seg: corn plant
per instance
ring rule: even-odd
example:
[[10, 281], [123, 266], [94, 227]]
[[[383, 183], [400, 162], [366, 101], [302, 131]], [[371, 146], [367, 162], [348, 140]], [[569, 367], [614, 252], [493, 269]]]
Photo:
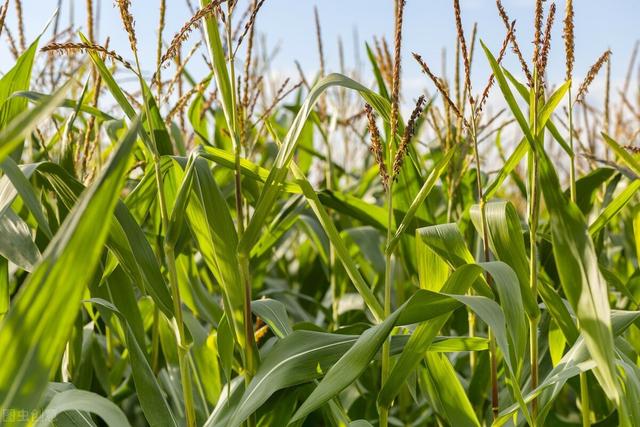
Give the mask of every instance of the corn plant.
[[[0, 9], [0, 28], [16, 61], [0, 78], [0, 396], [2, 425], [217, 426], [363, 426], [640, 425], [640, 273], [640, 161], [636, 145], [640, 100], [631, 96], [637, 46], [616, 105], [610, 93], [611, 50], [601, 55], [579, 85], [574, 83], [574, 4], [567, 0], [564, 13], [565, 80], [552, 85], [546, 76], [557, 5], [535, 1], [532, 59], [526, 60], [515, 27], [499, 0], [495, 11], [504, 23], [503, 45], [487, 46], [478, 27], [464, 28], [460, 0], [452, 0], [457, 33], [454, 76], [438, 76], [420, 52], [412, 52], [415, 62], [401, 64], [405, 0], [394, 0], [393, 34], [363, 43], [371, 84], [341, 59], [340, 73], [327, 72], [319, 10], [315, 11], [319, 71], [310, 77], [298, 65], [299, 83], [268, 77], [272, 66], [268, 49], [258, 41], [258, 21], [266, 0], [200, 0], [187, 23], [166, 39], [166, 17], [177, 5], [160, 0], [156, 51], [141, 52], [130, 0], [116, 0], [122, 28], [110, 22], [109, 32], [125, 31], [130, 50], [119, 53], [99, 38], [95, 1], [86, 0], [86, 22], [64, 24], [56, 13], [40, 36], [28, 44], [22, 2], [6, 0]], [[428, 91], [410, 94], [402, 88], [402, 67], [422, 71]], [[601, 70], [606, 70], [604, 106], [593, 105], [585, 95]], [[485, 62], [491, 71], [481, 89], [473, 86], [476, 62]], [[204, 55], [206, 75], [194, 73], [193, 58]], [[513, 53], [522, 70], [507, 70], [502, 60]], [[9, 11], [17, 16], [15, 30], [5, 20]], [[491, 99], [507, 107], [492, 113]]]

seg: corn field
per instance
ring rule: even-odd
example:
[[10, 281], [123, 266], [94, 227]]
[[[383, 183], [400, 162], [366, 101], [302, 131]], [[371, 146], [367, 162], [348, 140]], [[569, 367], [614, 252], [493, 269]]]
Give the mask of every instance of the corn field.
[[[360, 44], [365, 75], [342, 65], [336, 74], [325, 57], [320, 15], [314, 17], [318, 70], [277, 79], [270, 74], [269, 51], [259, 39], [260, 14], [273, 0], [148, 1], [147, 7], [160, 18], [156, 34], [138, 33], [130, 0], [106, 2], [120, 14], [120, 22], [103, 22], [110, 34], [123, 33], [129, 49], [113, 50], [108, 37], [97, 38], [95, 1], [74, 2], [86, 12], [86, 22], [62, 22], [51, 3], [52, 20], [33, 41], [26, 36], [30, 13], [19, 0], [5, 0], [0, 7], [0, 36], [16, 60], [0, 67], [0, 426], [383, 426], [640, 426], [640, 82], [635, 77], [638, 49], [630, 53], [594, 52], [574, 39], [574, 16], [574, 2], [533, 0], [531, 22], [514, 22], [501, 2], [485, 1], [501, 20], [502, 45], [485, 45], [481, 28], [462, 26], [472, 15], [459, 0], [450, 1], [456, 29], [455, 70], [441, 76], [439, 61], [420, 52], [403, 52], [404, 0], [391, 0], [395, 13], [388, 17], [390, 32]], [[411, 93], [403, 88], [402, 69], [420, 70], [426, 90]], [[551, 45], [564, 54], [562, 81], [548, 81]], [[192, 17], [180, 28], [170, 28], [166, 15], [189, 6]], [[611, 64], [614, 58], [630, 70], [621, 87], [612, 87]], [[605, 84], [604, 102], [593, 103], [587, 95], [595, 79]], [[577, 49], [595, 64], [589, 69], [573, 69]], [[155, 52], [140, 52], [140, 37], [154, 38]], [[207, 64], [205, 76], [191, 71], [196, 58]], [[488, 64], [491, 75], [477, 76], [477, 63]], [[508, 56], [520, 65], [516, 70], [502, 66]], [[562, 27], [563, 39], [550, 39], [554, 27]]]

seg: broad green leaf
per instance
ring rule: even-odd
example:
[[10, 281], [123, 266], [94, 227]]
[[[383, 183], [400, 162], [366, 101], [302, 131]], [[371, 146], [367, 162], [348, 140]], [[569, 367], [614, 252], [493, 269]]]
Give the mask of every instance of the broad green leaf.
[[598, 258], [584, 218], [578, 207], [564, 196], [560, 189], [559, 179], [547, 155], [541, 147], [537, 147], [540, 163], [540, 183], [550, 217], [553, 252], [561, 283], [568, 300], [575, 312], [588, 349], [597, 365], [594, 373], [603, 389], [614, 402], [619, 403], [618, 383], [615, 377], [613, 336], [611, 330], [610, 313], [607, 284], [598, 268]]
[[285, 305], [279, 301], [271, 299], [264, 299], [251, 302], [252, 311], [264, 321], [270, 327], [274, 334], [280, 338], [290, 335], [293, 331], [290, 325], [286, 310]]
[[612, 138], [606, 134], [602, 132], [602, 137], [607, 144], [623, 161], [635, 174], [640, 175], [640, 163], [632, 154], [628, 152], [623, 148]]
[[158, 106], [153, 95], [144, 80], [140, 79], [144, 96], [144, 101], [149, 112], [149, 118], [143, 123], [146, 125], [143, 129], [149, 133], [159, 155], [172, 155], [173, 151], [171, 139], [168, 131], [166, 128], [164, 119], [162, 117]]
[[[460, 302], [446, 295], [421, 290], [412, 296], [410, 301], [397, 310], [391, 320], [368, 329], [367, 337], [376, 337], [373, 343], [358, 336], [299, 330], [277, 341], [264, 357], [258, 370], [239, 402], [233, 417], [233, 421], [224, 425], [237, 425], [258, 409], [273, 393], [284, 388], [308, 382], [323, 376], [327, 370], [358, 342], [375, 356], [384, 341], [377, 332], [382, 328], [389, 331], [389, 326], [393, 321], [397, 325], [407, 325], [426, 321], [451, 312], [461, 306]], [[444, 337], [438, 338], [434, 337], [434, 351], [441, 352], [453, 348], [470, 350], [478, 345], [485, 347], [487, 343], [467, 338], [461, 340]], [[359, 359], [356, 365], [348, 365], [349, 357], [339, 371], [344, 372], [345, 366], [350, 368], [344, 378], [337, 378], [342, 384], [350, 381], [373, 359], [373, 355], [369, 360]], [[405, 347], [406, 337], [396, 337], [391, 343], [392, 353], [400, 352]], [[457, 283], [461, 286], [468, 286], [461, 273]], [[478, 273], [483, 270], [473, 266], [465, 266], [462, 270], [470, 271], [477, 268]], [[363, 348], [357, 348], [352, 354], [360, 354]]]
[[526, 154], [529, 148], [526, 138], [523, 138], [519, 143], [514, 151], [499, 171], [496, 177], [487, 188], [484, 195], [486, 200], [491, 200], [499, 189], [508, 176], [512, 173], [515, 168]]
[[299, 420], [328, 401], [349, 385], [362, 374], [379, 349], [387, 339], [393, 328], [401, 312], [397, 310], [389, 316], [380, 324], [365, 331], [348, 351], [332, 366], [318, 385], [298, 409], [292, 418], [291, 423]]
[[46, 101], [29, 110], [24, 110], [16, 116], [0, 130], [0, 161], [2, 161], [19, 146], [22, 141], [39, 125], [42, 120], [48, 118], [51, 114], [63, 101], [66, 93], [72, 85], [70, 80], [62, 86]]
[[[592, 210], [597, 194], [611, 177], [614, 175], [615, 170], [611, 168], [598, 168], [581, 177], [576, 182], [576, 203], [584, 215], [588, 215]], [[566, 195], [570, 194], [570, 190], [565, 190]]]
[[41, 260], [22, 286], [10, 310], [0, 325], [0, 351], [3, 364], [0, 368], [0, 398], [2, 408], [35, 408], [50, 376], [57, 366], [78, 311], [83, 292], [98, 264], [108, 235], [109, 226], [96, 229], [95, 224], [109, 218], [115, 207], [127, 171], [129, 155], [135, 140], [138, 125], [134, 123], [110, 160], [92, 186], [85, 191], [48, 246]]
[[[453, 269], [465, 264], [473, 264], [475, 261], [472, 254], [469, 250], [457, 224], [453, 223], [449, 223], [420, 228], [416, 230], [416, 239], [427, 246], [434, 255], [439, 257]], [[486, 281], [483, 277], [479, 277], [473, 285], [473, 287], [479, 294], [493, 299], [493, 293]]]
[[8, 157], [0, 164], [0, 166], [13, 185], [16, 190], [33, 215], [41, 229], [49, 237], [53, 236], [49, 226], [49, 224], [43, 212], [40, 204], [35, 194], [31, 185], [26, 177], [12, 158]]
[[525, 135], [526, 140], [529, 142], [529, 147], [534, 147], [535, 145], [534, 137], [525, 117], [517, 103], [517, 102], [506, 79], [501, 67], [485, 44], [481, 40], [481, 44], [495, 77], [499, 87], [511, 111], [520, 127]]
[[455, 223], [443, 224], [421, 228], [416, 231], [416, 238], [422, 240], [427, 244], [438, 254], [451, 263], [452, 267], [457, 267], [464, 264], [473, 263], [474, 259], [471, 253], [468, 249], [463, 237]]
[[35, 426], [40, 427], [51, 425], [55, 417], [59, 414], [68, 411], [81, 411], [96, 414], [110, 427], [126, 427], [131, 425], [122, 410], [114, 403], [106, 398], [92, 392], [81, 390], [68, 390], [55, 394], [40, 416], [36, 421]]
[[452, 426], [480, 426], [478, 419], [462, 385], [451, 363], [444, 355], [433, 353], [426, 353], [426, 369], [424, 372], [423, 377], [428, 385], [427, 391], [434, 402], [438, 412], [442, 414]]
[[589, 225], [589, 233], [593, 236], [605, 227], [620, 211], [637, 193], [640, 188], [640, 180], [634, 180], [618, 195], [607, 206], [600, 214], [593, 223]]
[[223, 317], [218, 325], [217, 333], [216, 337], [218, 350], [220, 361], [225, 378], [227, 382], [231, 381], [231, 373], [233, 361], [234, 345], [234, 338], [233, 331], [226, 316]]
[[291, 197], [285, 204], [270, 224], [267, 230], [256, 244], [253, 249], [250, 255], [258, 258], [266, 254], [270, 254], [270, 251], [283, 236], [285, 236], [298, 221], [304, 209], [304, 199], [300, 196], [295, 197]]
[[225, 386], [222, 388], [222, 392], [218, 401], [203, 427], [228, 426], [230, 419], [242, 396], [245, 389], [244, 378], [241, 376], [237, 376]]
[[23, 52], [14, 65], [0, 80], [0, 129], [4, 129], [11, 121], [27, 108], [27, 104], [26, 100], [16, 98], [10, 99], [15, 92], [28, 90], [30, 85], [33, 65], [39, 41], [39, 36], [35, 42], [31, 44], [27, 50]]
[[[213, 67], [216, 86], [219, 92], [228, 129], [235, 134], [236, 128], [235, 119], [236, 115], [235, 96], [233, 89], [233, 83], [230, 79], [226, 61], [226, 54], [223, 47], [219, 31], [219, 26], [216, 13], [207, 15], [204, 19], [205, 23], [204, 28], [205, 28], [206, 40], [209, 51], [209, 58]], [[200, 7], [206, 7], [213, 0], [200, 0]]]
[[621, 354], [621, 358], [617, 360], [617, 366], [623, 390], [623, 394], [624, 398], [620, 413], [620, 424], [631, 427], [640, 424], [640, 406], [636, 404], [640, 399], [640, 370], [634, 362]]
[[565, 306], [565, 300], [561, 298], [559, 294], [545, 278], [541, 277], [538, 284], [538, 292], [544, 302], [546, 309], [552, 317], [571, 346], [578, 339], [579, 333], [578, 329], [568, 309], [568, 302]]
[[239, 265], [236, 255], [236, 250], [238, 239], [233, 221], [227, 205], [207, 163], [205, 159], [198, 158], [194, 160], [194, 173], [192, 187], [192, 196], [187, 206], [187, 218], [193, 235], [208, 267], [219, 281], [223, 291], [225, 304], [225, 311], [231, 320], [230, 325], [241, 348], [245, 346], [244, 331], [244, 317], [243, 310], [244, 298]]
[[[515, 209], [510, 202], [492, 202], [485, 205], [485, 215], [488, 227], [489, 244], [492, 251], [497, 258], [510, 266], [517, 275], [523, 302], [529, 318], [537, 318], [539, 314], [539, 309], [529, 284], [529, 265], [520, 220]], [[478, 205], [474, 205], [471, 210], [471, 216], [477, 231], [481, 232], [480, 210]]]
[[[81, 103], [79, 106], [77, 101], [70, 99], [66, 99], [59, 105], [62, 107], [87, 113], [95, 117], [100, 120], [107, 121], [116, 120], [116, 118], [86, 103]], [[13, 94], [13, 97], [20, 97], [25, 98], [33, 103], [40, 103], [47, 100], [50, 96], [43, 93], [32, 91], [18, 91]]]
[[[258, 371], [245, 391], [232, 418], [226, 425], [231, 426], [237, 426], [254, 412], [276, 391], [288, 387], [310, 381], [321, 376], [334, 363], [356, 342], [357, 337], [334, 334], [329, 334], [307, 331], [297, 331], [276, 342], [270, 351], [263, 359]], [[309, 373], [315, 374], [309, 379]]]
[[[552, 369], [536, 389], [531, 391], [524, 397], [524, 401], [528, 403], [532, 401], [535, 397], [540, 396], [540, 404], [542, 416], [537, 420], [544, 423], [544, 416], [548, 411], [553, 403], [555, 398], [562, 389], [567, 380], [579, 375], [582, 372], [586, 372], [593, 369], [597, 366], [596, 362], [592, 360], [583, 337], [580, 337], [566, 354], [564, 355], [559, 364]], [[621, 334], [640, 316], [640, 312], [612, 312], [611, 321], [613, 332], [616, 336]], [[495, 422], [495, 426], [500, 426], [506, 423], [509, 419], [519, 408], [514, 404], [501, 411], [499, 417]]]
[[418, 275], [420, 288], [437, 292], [439, 292], [449, 276], [451, 268], [448, 263], [444, 260], [435, 252], [431, 248], [422, 238], [416, 238], [416, 256]]
[[3, 237], [0, 240], [0, 255], [27, 271], [32, 271], [34, 266], [40, 260], [40, 252], [34, 242], [28, 225], [9, 208], [0, 217], [0, 235]]
[[[420, 362], [439, 331], [453, 312], [453, 309], [444, 310], [439, 316], [428, 322], [418, 325], [411, 335], [409, 340], [392, 369], [378, 396], [378, 402], [381, 407], [389, 407], [402, 388], [410, 374]], [[441, 292], [449, 294], [461, 294], [467, 291], [472, 283], [483, 272], [480, 267], [469, 264], [457, 268], [442, 287]], [[446, 299], [445, 307], [454, 302]], [[419, 303], [418, 296], [414, 295], [413, 299]], [[453, 307], [459, 306], [455, 303]], [[429, 302], [433, 304], [434, 300]]]
[[[516, 279], [515, 275], [506, 264], [499, 262], [463, 265], [455, 270], [443, 287], [441, 292], [449, 298], [466, 305], [492, 328], [499, 346], [505, 355], [505, 360], [513, 376], [518, 373], [518, 365], [522, 362], [526, 337], [526, 326], [521, 299], [518, 303], [517, 286], [512, 286]], [[443, 315], [431, 321], [418, 326], [414, 331], [407, 345], [403, 351], [379, 394], [378, 399], [380, 406], [388, 407], [399, 392], [404, 383], [412, 371], [422, 359], [423, 353], [427, 351], [437, 333], [452, 313], [445, 311]], [[464, 293], [474, 281], [484, 270], [492, 275], [501, 298], [502, 310], [495, 302], [484, 297], [474, 297], [458, 295]], [[505, 321], [509, 322], [509, 330], [506, 329]]]
[[[116, 219], [112, 223], [106, 246], [112, 251], [118, 261], [137, 286], [143, 289], [150, 294], [160, 309], [169, 317], [173, 317], [173, 305], [170, 292], [162, 274], [155, 255], [143, 231], [137, 223], [123, 202], [118, 201], [114, 213]], [[84, 190], [84, 186], [68, 174], [64, 169], [53, 163], [44, 162], [36, 165], [28, 165], [30, 170], [32, 166], [36, 172], [45, 179], [51, 188], [70, 211], [75, 205], [80, 194]]]
[[[292, 421], [300, 419], [329, 400], [354, 381], [364, 371], [372, 357], [382, 345], [396, 324], [401, 323], [403, 311], [410, 307], [426, 308], [420, 305], [421, 300], [415, 296], [429, 291], [421, 290], [382, 323], [366, 331], [335, 365], [331, 367], [320, 383], [295, 414]], [[499, 282], [503, 282], [505, 271], [499, 266], [509, 267], [502, 263], [488, 263], [479, 265], [467, 265], [460, 267], [443, 287], [444, 292], [455, 292], [455, 294], [445, 294], [448, 298], [469, 306], [474, 311], [493, 329], [500, 347], [507, 357], [506, 361], [513, 376], [521, 353], [513, 345], [518, 343], [515, 334], [520, 332], [519, 324], [524, 324], [523, 310], [516, 314], [523, 320], [521, 322], [513, 313], [505, 317], [511, 321], [516, 320], [515, 332], [507, 332], [504, 314], [496, 303], [483, 297], [470, 297], [459, 295], [467, 290], [473, 279], [485, 269]], [[438, 331], [452, 312], [437, 317], [436, 321], [425, 324], [431, 328], [420, 334], [418, 339], [414, 339], [415, 330], [379, 394], [378, 402], [381, 407], [388, 407], [411, 371], [422, 357]], [[515, 297], [505, 298], [505, 306], [514, 303]], [[512, 312], [517, 311], [517, 307], [513, 307]]]

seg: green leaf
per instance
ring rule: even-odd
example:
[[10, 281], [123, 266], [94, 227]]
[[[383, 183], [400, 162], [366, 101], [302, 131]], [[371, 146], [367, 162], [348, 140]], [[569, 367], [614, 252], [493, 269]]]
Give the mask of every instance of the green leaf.
[[[558, 365], [551, 370], [537, 388], [524, 397], [524, 401], [528, 403], [532, 401], [535, 397], [542, 395], [540, 405], [542, 414], [538, 419], [539, 422], [544, 423], [544, 418], [553, 403], [555, 398], [562, 389], [567, 380], [579, 375], [582, 372], [586, 372], [593, 369], [597, 366], [596, 362], [591, 359], [584, 337], [580, 337], [571, 348], [563, 357]], [[640, 312], [612, 312], [611, 321], [614, 335], [618, 336], [624, 332], [632, 323], [640, 317]], [[518, 409], [518, 405], [512, 405], [501, 411], [499, 416], [495, 423], [496, 426], [500, 426], [506, 423]]]
[[[518, 372], [518, 365], [522, 362], [526, 336], [526, 326], [523, 315], [522, 302], [518, 300], [517, 288], [512, 285], [517, 280], [514, 274], [507, 265], [501, 262], [493, 262], [478, 264], [465, 264], [455, 270], [442, 288], [442, 294], [447, 296], [444, 304], [451, 304], [453, 300], [469, 306], [474, 312], [492, 328], [499, 346], [505, 355], [505, 360], [513, 376]], [[420, 361], [438, 332], [451, 314], [450, 309], [432, 321], [418, 325], [383, 386], [378, 397], [378, 404], [383, 407], [389, 407], [410, 374]], [[493, 301], [484, 297], [470, 297], [459, 295], [465, 292], [474, 281], [483, 271], [487, 271], [493, 277], [501, 299], [502, 309]], [[419, 308], [417, 293], [411, 299], [416, 301], [407, 305], [406, 311], [412, 303]], [[507, 332], [505, 320], [509, 322], [510, 327]], [[400, 324], [406, 320], [401, 317]]]
[[[407, 320], [403, 316], [405, 310], [418, 308], [427, 311], [421, 296], [429, 291], [420, 290], [400, 308], [378, 325], [366, 331], [335, 365], [331, 367], [320, 383], [298, 410], [291, 421], [299, 420], [326, 402], [349, 385], [365, 370], [373, 356], [383, 344], [393, 327]], [[493, 330], [500, 347], [507, 357], [506, 361], [512, 374], [516, 373], [516, 366], [522, 355], [518, 350], [518, 341], [514, 335], [522, 331], [518, 325], [524, 323], [522, 310], [516, 314], [517, 307], [513, 307], [506, 317], [495, 302], [483, 297], [469, 297], [456, 294], [466, 292], [473, 279], [485, 269], [491, 274], [497, 282], [503, 282], [505, 273], [509, 268], [505, 263], [488, 263], [479, 265], [465, 265], [456, 270], [449, 280], [443, 287], [443, 292], [453, 292], [457, 293], [442, 295], [447, 298], [467, 305], [479, 315]], [[424, 333], [414, 332], [380, 392], [378, 402], [381, 407], [388, 407], [413, 368], [422, 357], [438, 331], [451, 314], [451, 310], [427, 325]], [[505, 319], [516, 322], [515, 331], [507, 332]], [[510, 296], [504, 298], [505, 309], [517, 299]], [[501, 295], [508, 295], [506, 289]], [[509, 284], [504, 282], [505, 289]], [[526, 330], [522, 337], [526, 338]], [[433, 312], [427, 316], [433, 316]]]
[[389, 316], [380, 324], [365, 331], [348, 351], [332, 366], [318, 385], [298, 409], [292, 418], [291, 422], [301, 420], [308, 414], [328, 401], [349, 385], [362, 374], [379, 349], [389, 336], [401, 312], [397, 310]]
[[[401, 353], [387, 380], [383, 385], [378, 396], [378, 404], [382, 407], [389, 407], [404, 385], [409, 376], [420, 362], [439, 331], [453, 312], [453, 308], [460, 306], [449, 299], [444, 299], [445, 308], [439, 316], [428, 322], [418, 325], [411, 335], [407, 344]], [[472, 283], [481, 273], [482, 269], [476, 265], [468, 264], [460, 267], [452, 273], [442, 287], [441, 292], [449, 294], [461, 294], [467, 291]], [[421, 306], [418, 294], [414, 294], [412, 300], [416, 300], [416, 307]], [[436, 302], [435, 298], [431, 298], [431, 305]], [[453, 307], [448, 305], [453, 303]]]
[[22, 171], [12, 158], [8, 157], [0, 164], [0, 166], [7, 176], [22, 199], [33, 215], [42, 230], [48, 238], [52, 237], [52, 233], [49, 227], [49, 223], [45, 217], [37, 197], [34, 192], [32, 187]]
[[419, 207], [422, 206], [425, 200], [435, 185], [441, 175], [448, 166], [450, 161], [454, 154], [455, 150], [449, 150], [438, 162], [434, 167], [422, 186], [419, 192], [414, 199], [397, 229], [395, 236], [391, 239], [387, 245], [387, 252], [392, 252], [397, 243], [409, 224], [413, 219]]
[[640, 180], [636, 180], [631, 183], [607, 205], [607, 206], [593, 222], [589, 227], [589, 233], [593, 236], [595, 235], [607, 225], [621, 210], [636, 194], [640, 188]]
[[[256, 374], [245, 391], [232, 419], [225, 425], [232, 426], [237, 426], [254, 412], [276, 391], [288, 387], [310, 381], [314, 378], [318, 378], [350, 348], [358, 337], [307, 331], [295, 331], [295, 332], [278, 341], [263, 359]], [[312, 374], [311, 379], [308, 373]]]
[[[235, 133], [236, 128], [235, 123], [236, 110], [234, 97], [233, 84], [230, 79], [226, 61], [226, 55], [222, 45], [217, 19], [217, 14], [213, 13], [205, 17], [205, 26], [206, 40], [209, 51], [209, 56], [213, 67], [216, 86], [219, 92], [223, 110], [229, 131]], [[200, 0], [200, 4], [203, 8], [210, 4], [212, 0]]]
[[279, 301], [271, 299], [260, 299], [252, 302], [251, 307], [254, 314], [261, 318], [271, 329], [275, 335], [281, 338], [291, 334], [293, 330], [290, 325], [286, 310], [285, 305]]
[[[123, 268], [135, 284], [150, 294], [158, 306], [169, 318], [173, 317], [173, 305], [170, 292], [162, 274], [153, 250], [147, 240], [144, 232], [137, 223], [123, 202], [118, 201], [114, 212], [115, 220], [111, 224], [107, 245]], [[25, 165], [29, 170], [33, 169], [46, 180], [51, 188], [67, 209], [71, 210], [75, 205], [79, 196], [84, 189], [83, 185], [77, 181], [58, 165], [52, 163], [44, 162], [36, 165]]]
[[244, 298], [240, 275], [240, 269], [236, 255], [236, 250], [238, 239], [234, 224], [226, 202], [219, 188], [205, 159], [196, 158], [193, 163], [194, 173], [192, 187], [192, 196], [187, 206], [187, 218], [194, 238], [209, 269], [220, 283], [224, 297], [225, 309], [238, 344], [243, 348], [245, 344], [244, 333], [244, 316], [243, 312]]
[[426, 353], [426, 367], [423, 376], [427, 385], [427, 390], [439, 413], [445, 417], [451, 426], [480, 426], [478, 419], [461, 383], [451, 363], [444, 355], [433, 353]]
[[389, 99], [388, 91], [383, 77], [374, 55], [368, 43], [365, 43], [366, 48], [367, 52], [367, 55], [372, 66], [373, 71], [378, 87], [381, 97], [382, 95], [385, 99]]
[[577, 316], [580, 328], [590, 353], [597, 365], [594, 372], [602, 388], [614, 402], [619, 403], [618, 385], [615, 376], [614, 357], [607, 284], [598, 268], [598, 258], [584, 218], [578, 207], [564, 196], [560, 189], [559, 179], [547, 155], [541, 147], [537, 147], [540, 161], [540, 183], [550, 217], [553, 251], [561, 283], [568, 300]]
[[[574, 155], [573, 151], [569, 145], [559, 132], [557, 128], [551, 120], [550, 121], [550, 116], [546, 118], [546, 127], [555, 139], [561, 146], [566, 153], [570, 156]], [[528, 102], [530, 99], [530, 92], [528, 88], [517, 80], [509, 71], [503, 68], [504, 73], [509, 80], [524, 100]], [[546, 107], [543, 105], [539, 105], [539, 112]], [[569, 84], [566, 90], [570, 88], [572, 84]], [[547, 111], [553, 112], [551, 109]]]
[[486, 200], [490, 200], [500, 188], [503, 183], [506, 179], [513, 171], [528, 151], [529, 146], [525, 137], [519, 143], [514, 151], [499, 171], [496, 177], [487, 188], [484, 195]]
[[33, 65], [39, 41], [39, 36], [17, 60], [15, 64], [0, 80], [0, 129], [4, 129], [11, 121], [27, 108], [27, 104], [26, 100], [11, 97], [15, 92], [28, 90], [30, 84]]
[[383, 309], [379, 302], [360, 273], [349, 253], [333, 222], [326, 211], [322, 206], [315, 192], [309, 183], [296, 166], [292, 162], [292, 169], [299, 185], [322, 226], [329, 239], [334, 246], [337, 256], [341, 261], [351, 280], [368, 307], [377, 319], [383, 318]]
[[30, 230], [27, 224], [10, 209], [0, 215], [0, 235], [2, 235], [2, 239], [0, 239], [0, 255], [27, 271], [32, 271], [34, 266], [40, 260], [40, 252], [33, 241]]
[[10, 288], [9, 271], [8, 260], [0, 255], [0, 322], [9, 309], [10, 303]]
[[[156, 104], [146, 84], [141, 88], [144, 93], [144, 101], [147, 103], [151, 117], [145, 119], [139, 130], [140, 136], [147, 146], [152, 152], [157, 151], [161, 155], [172, 154], [170, 138]], [[137, 117], [138, 113], [133, 107], [98, 53], [93, 50], [86, 50], [106, 86], [127, 117], [131, 120]], [[85, 43], [90, 43], [88, 39], [80, 32], [79, 34], [80, 39]], [[151, 136], [153, 132], [153, 139]]]
[[216, 337], [219, 356], [224, 375], [227, 382], [231, 381], [231, 373], [233, 361], [234, 343], [234, 338], [233, 331], [226, 316], [224, 316], [219, 323]]
[[501, 67], [484, 43], [480, 41], [483, 49], [498, 83], [498, 85], [508, 105], [508, 106], [525, 135], [526, 140], [528, 141], [530, 147], [534, 147], [535, 143], [533, 135], [525, 117], [517, 103], [509, 86]]
[[284, 140], [273, 165], [252, 216], [238, 247], [239, 252], [248, 254], [259, 237], [263, 225], [266, 221], [280, 193], [282, 185], [287, 175], [299, 137], [302, 132], [307, 119], [312, 110], [322, 93], [331, 87], [337, 86], [355, 90], [385, 118], [389, 117], [389, 107], [388, 102], [378, 95], [355, 81], [343, 75], [337, 74], [330, 74], [322, 79], [313, 87], [294, 120]]
[[123, 427], [130, 426], [129, 422], [120, 408], [115, 404], [106, 398], [92, 392], [72, 389], [55, 394], [35, 423], [35, 427], [44, 427], [52, 424], [55, 417], [59, 414], [69, 411], [81, 411], [98, 415], [108, 426], [115, 427]]
[[135, 122], [95, 182], [82, 196], [46, 249], [41, 260], [22, 286], [10, 310], [0, 325], [0, 352], [3, 363], [0, 369], [0, 401], [3, 408], [35, 408], [52, 371], [57, 367], [78, 311], [83, 292], [98, 264], [108, 235], [109, 227], [96, 228], [95, 224], [109, 218], [115, 207], [128, 165], [129, 154], [135, 141], [137, 126]]
[[[70, 99], [66, 99], [59, 105], [62, 107], [87, 113], [95, 117], [100, 120], [107, 121], [117, 120], [116, 118], [86, 103], [81, 103], [79, 106], [77, 101]], [[49, 95], [43, 93], [32, 91], [18, 91], [11, 96], [24, 98], [33, 103], [39, 104], [49, 99]]]
[[153, 426], [170, 427], [177, 427], [177, 423], [168, 404], [164, 398], [154, 373], [149, 365], [146, 355], [140, 347], [126, 318], [113, 305], [106, 301], [95, 298], [88, 301], [117, 316], [124, 324], [124, 334], [126, 347], [129, 351], [131, 360], [132, 374], [141, 408], [149, 424]]
[[28, 136], [40, 123], [43, 119], [48, 118], [55, 109], [63, 102], [65, 94], [71, 86], [71, 80], [59, 88], [49, 99], [30, 110], [25, 110], [17, 115], [4, 127], [0, 131], [0, 161], [2, 161], [19, 146], [26, 136]]
[[[529, 284], [529, 265], [520, 220], [514, 206], [509, 202], [493, 202], [485, 204], [485, 215], [488, 227], [489, 246], [496, 257], [510, 266], [517, 275], [523, 302], [529, 318], [538, 318], [540, 312]], [[478, 205], [474, 205], [471, 209], [471, 217], [476, 228], [480, 234], [482, 227], [480, 220], [480, 210]]]
[[602, 133], [603, 139], [609, 146], [623, 161], [636, 175], [640, 175], [640, 162], [636, 159], [628, 152], [623, 148], [613, 139], [605, 133]]

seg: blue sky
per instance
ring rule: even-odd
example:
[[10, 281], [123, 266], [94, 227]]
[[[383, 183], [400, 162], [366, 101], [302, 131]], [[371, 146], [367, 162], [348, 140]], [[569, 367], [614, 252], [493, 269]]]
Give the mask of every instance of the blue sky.
[[[297, 79], [293, 60], [298, 60], [306, 71], [313, 72], [318, 65], [312, 7], [318, 6], [322, 27], [328, 70], [333, 71], [339, 70], [337, 40], [342, 37], [348, 65], [353, 63], [355, 47], [354, 34], [358, 37], [358, 55], [365, 60], [363, 41], [371, 41], [374, 35], [385, 35], [391, 40], [393, 25], [393, 0], [266, 0], [258, 19], [258, 31], [266, 37], [267, 46], [280, 48], [273, 64], [274, 70]], [[612, 72], [614, 83], [623, 80], [634, 43], [640, 36], [638, 23], [640, 16], [638, 0], [613, 0], [609, 1], [577, 0], [576, 5], [576, 79], [580, 81], [588, 68], [606, 48], [613, 48]], [[407, 0], [403, 46], [404, 62], [405, 95], [416, 97], [414, 93], [430, 85], [420, 74], [418, 66], [410, 56], [411, 52], [418, 52], [439, 72], [441, 68], [442, 49], [447, 48], [447, 68], [452, 73], [455, 35], [455, 28], [450, 0]], [[474, 21], [478, 23], [480, 36], [493, 51], [497, 52], [504, 36], [504, 27], [497, 14], [494, 0], [462, 0], [463, 22], [469, 34]], [[141, 44], [143, 69], [152, 70], [155, 63], [154, 47], [156, 32], [158, 9], [154, 0], [132, 0], [138, 36]], [[99, 0], [101, 12], [100, 37], [111, 36], [112, 46], [126, 57], [131, 57], [113, 0]], [[517, 21], [517, 36], [527, 55], [531, 49], [533, 0], [502, 0], [510, 16]], [[23, 0], [27, 36], [32, 39], [46, 23], [56, 7], [57, 0]], [[550, 65], [551, 82], [559, 82], [565, 74], [561, 33], [561, 23], [565, 0], [559, 0]], [[168, 0], [167, 40], [190, 17], [185, 0]], [[84, 0], [63, 0], [61, 27], [68, 21], [72, 2], [77, 23], [84, 22]], [[477, 54], [474, 78], [477, 92], [485, 82], [489, 72], [485, 58]], [[0, 47], [0, 70], [5, 73], [11, 64], [4, 33]], [[518, 73], [519, 67], [511, 54], [505, 65]], [[7, 20], [12, 32], [16, 34], [13, 7]], [[363, 78], [365, 84], [372, 81], [367, 73]], [[596, 83], [592, 92], [597, 93], [601, 84]]]

